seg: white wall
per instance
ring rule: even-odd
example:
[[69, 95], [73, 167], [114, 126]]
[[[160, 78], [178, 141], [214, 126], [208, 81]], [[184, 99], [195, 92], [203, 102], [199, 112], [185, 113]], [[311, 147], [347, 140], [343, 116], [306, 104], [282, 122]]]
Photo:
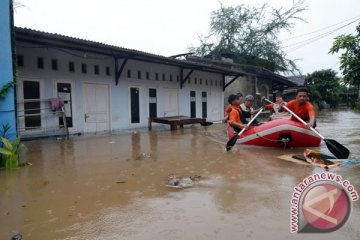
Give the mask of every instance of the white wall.
[[[114, 62], [113, 58], [105, 56], [66, 50], [65, 51], [51, 48], [45, 48], [21, 42], [17, 42], [17, 54], [23, 56], [24, 60], [24, 67], [19, 67], [20, 81], [28, 79], [37, 79], [41, 82], [43, 89], [43, 94], [42, 98], [48, 99], [56, 96], [56, 82], [72, 82], [73, 114], [74, 129], [69, 129], [73, 132], [84, 132], [84, 118], [83, 83], [101, 83], [110, 85], [110, 124], [111, 130], [116, 130], [146, 127], [148, 123], [149, 110], [148, 107], [148, 88], [157, 88], [157, 113], [159, 117], [164, 116], [163, 92], [164, 88], [175, 88], [179, 90], [179, 115], [190, 116], [190, 90], [196, 91], [196, 113], [197, 117], [202, 117], [202, 111], [201, 92], [206, 90], [208, 97], [208, 121], [215, 121], [221, 119], [223, 108], [223, 96], [221, 75], [207, 72], [194, 71], [191, 76], [191, 83], [186, 82], [181, 90], [180, 83], [176, 81], [178, 76], [180, 76], [180, 68], [164, 65], [129, 60], [126, 65], [117, 86], [115, 85]], [[130, 124], [130, 87], [139, 87], [140, 91], [140, 124]], [[52, 126], [58, 124], [55, 118], [45, 118], [44, 123], [48, 126]], [[44, 69], [37, 69], [37, 57], [44, 57]], [[58, 70], [56, 71], [51, 69], [51, 59], [58, 59]], [[69, 72], [68, 67], [69, 60], [75, 62], [75, 72]], [[81, 63], [87, 63], [87, 74], [81, 73]], [[95, 76], [93, 68], [95, 64], [100, 66], [100, 74]], [[105, 67], [110, 67], [111, 76], [106, 76], [105, 71]], [[18, 101], [21, 100], [21, 94], [19, 94], [21, 83], [18, 86]], [[127, 78], [127, 70], [131, 69], [131, 78]], [[138, 79], [137, 71], [141, 71], [142, 79]], [[146, 80], [146, 72], [150, 72], [150, 79]], [[159, 73], [159, 80], [155, 80], [155, 73]], [[162, 74], [166, 74], [166, 81], [162, 81]], [[169, 81], [170, 73], [173, 77], [173, 82]], [[197, 84], [193, 83], [197, 77]], [[208, 78], [208, 85], [204, 84]], [[200, 86], [200, 78], [202, 78], [202, 83]], [[121, 65], [121, 59], [118, 64]], [[210, 86], [211, 81], [214, 83]]]

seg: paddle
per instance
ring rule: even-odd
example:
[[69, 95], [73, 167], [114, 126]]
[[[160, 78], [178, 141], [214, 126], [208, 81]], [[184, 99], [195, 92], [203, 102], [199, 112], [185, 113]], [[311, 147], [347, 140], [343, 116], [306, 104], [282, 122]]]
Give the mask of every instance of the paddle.
[[[346, 147], [339, 143], [335, 140], [331, 139], [328, 139], [323, 136], [312, 127], [309, 127], [309, 129], [315, 133], [317, 135], [325, 142], [327, 147], [331, 153], [335, 156], [340, 159], [347, 159], [350, 153], [350, 152]], [[307, 126], [308, 126], [306, 122], [288, 108], [287, 107], [283, 105], [282, 107], [288, 111], [288, 112], [302, 123]], [[274, 103], [267, 99], [264, 99], [268, 102], [273, 104]]]
[[249, 122], [246, 126], [246, 127], [242, 129], [239, 133], [235, 135], [227, 142], [226, 149], [228, 151], [232, 150], [231, 149], [235, 144], [238, 138], [238, 136], [240, 136], [247, 128], [247, 127], [251, 125], [251, 124], [264, 109], [265, 108], [261, 108], [258, 112]]

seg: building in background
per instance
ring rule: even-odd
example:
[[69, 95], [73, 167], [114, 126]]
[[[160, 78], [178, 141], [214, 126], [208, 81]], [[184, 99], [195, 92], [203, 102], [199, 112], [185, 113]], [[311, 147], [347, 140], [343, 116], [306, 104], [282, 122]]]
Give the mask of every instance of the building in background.
[[[149, 117], [188, 116], [194, 118], [205, 118], [209, 121], [216, 121], [222, 119], [224, 104], [225, 75], [235, 77], [244, 74], [240, 71], [205, 63], [199, 63], [156, 55], [71, 37], [28, 29], [20, 28], [15, 28], [15, 37], [19, 78], [16, 95], [18, 132], [22, 138], [30, 138], [41, 136], [57, 135], [65, 123], [71, 133], [102, 132], [147, 127]], [[52, 111], [50, 101], [58, 97], [64, 98], [64, 106], [65, 118]]]
[[272, 99], [275, 92], [282, 92], [286, 89], [297, 86], [297, 84], [291, 81], [287, 78], [262, 67], [233, 63], [234, 62], [230, 59], [215, 60], [210, 58], [202, 58], [190, 56], [187, 59], [194, 62], [210, 64], [221, 67], [226, 68], [233, 71], [241, 72], [242, 74], [238, 76], [226, 76], [224, 87], [224, 102], [227, 103], [227, 96], [233, 93], [240, 92], [244, 95], [250, 94], [254, 96], [258, 105], [260, 105], [260, 101], [262, 96]]

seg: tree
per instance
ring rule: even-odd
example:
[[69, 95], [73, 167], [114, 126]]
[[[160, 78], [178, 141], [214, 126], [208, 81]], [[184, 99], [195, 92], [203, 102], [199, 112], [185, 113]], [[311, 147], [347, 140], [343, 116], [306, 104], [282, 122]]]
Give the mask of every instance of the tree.
[[342, 88], [340, 84], [340, 79], [335, 71], [330, 69], [325, 69], [327, 70], [322, 70], [316, 71], [306, 76], [306, 82], [311, 94], [312, 101], [316, 103], [321, 107], [321, 102], [324, 101], [332, 107], [336, 107], [340, 101], [340, 95], [342, 92]]
[[237, 63], [250, 64], [265, 67], [273, 71], [292, 71], [297, 70], [295, 63], [291, 60], [286, 58], [286, 54], [281, 47], [281, 43], [278, 37], [279, 32], [283, 30], [290, 31], [295, 25], [296, 20], [306, 21], [298, 15], [307, 9], [302, 0], [297, 0], [290, 9], [284, 10], [282, 8], [278, 9], [270, 8], [265, 4], [257, 8], [244, 5], [225, 7], [222, 4], [219, 9], [211, 13], [210, 28], [210, 32], [208, 36], [200, 38], [201, 45], [190, 50], [203, 57], [208, 55], [223, 56], [230, 57]]
[[342, 50], [343, 52], [340, 57], [340, 68], [344, 77], [344, 82], [349, 85], [355, 86], [358, 90], [358, 95], [360, 88], [360, 22], [356, 28], [356, 33], [354, 35], [350, 34], [346, 35], [341, 35], [335, 38], [333, 45], [330, 50], [331, 54], [337, 53]]

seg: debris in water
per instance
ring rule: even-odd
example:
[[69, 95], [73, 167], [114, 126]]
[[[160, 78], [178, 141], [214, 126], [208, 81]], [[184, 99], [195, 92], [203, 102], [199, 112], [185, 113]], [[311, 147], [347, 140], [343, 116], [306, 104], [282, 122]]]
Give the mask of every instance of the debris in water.
[[[197, 175], [190, 176], [192, 177], [178, 177], [176, 175], [172, 174], [167, 177], [166, 187], [179, 188], [188, 188], [193, 186], [193, 181], [195, 180], [196, 181], [201, 177]], [[192, 180], [192, 178], [193, 177], [194, 180]]]
[[126, 181], [118, 181], [115, 183], [126, 183]]
[[149, 153], [142, 153], [135, 159], [137, 160], [141, 160], [149, 158], [151, 158], [151, 154]]
[[49, 181], [44, 181], [42, 184], [43, 187], [47, 186], [49, 183]]
[[200, 175], [195, 175], [197, 174], [190, 176], [189, 178], [193, 181], [199, 181], [201, 177]]
[[17, 234], [13, 236], [12, 236], [11, 240], [22, 240], [23, 239], [21, 234]]

